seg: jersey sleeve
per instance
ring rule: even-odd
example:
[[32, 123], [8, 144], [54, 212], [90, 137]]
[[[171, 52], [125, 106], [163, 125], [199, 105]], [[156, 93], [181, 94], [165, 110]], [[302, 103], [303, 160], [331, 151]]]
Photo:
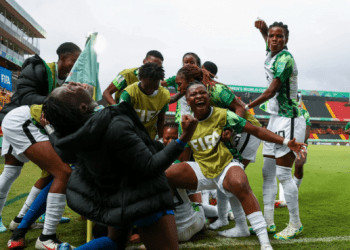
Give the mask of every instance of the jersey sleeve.
[[306, 122], [307, 127], [308, 126], [312, 126], [311, 122], [310, 121], [310, 115], [308, 111], [303, 109], [302, 110], [302, 115], [303, 115]]
[[169, 104], [167, 104], [162, 108], [161, 112], [165, 112], [164, 113], [168, 111], [169, 109]]
[[120, 99], [119, 103], [124, 102], [124, 101], [129, 103], [132, 104], [131, 99], [131, 97], [127, 91], [123, 91], [120, 97]]
[[235, 94], [225, 85], [221, 84], [216, 84], [214, 88], [212, 89], [211, 94], [211, 100], [219, 107], [224, 108], [228, 108], [232, 102], [235, 98]]
[[119, 90], [124, 90], [122, 89], [126, 88], [127, 84], [126, 80], [124, 76], [120, 74], [118, 74], [118, 76], [112, 81], [115, 87]]
[[177, 90], [178, 87], [175, 81], [176, 77], [177, 76], [173, 76], [165, 80], [167, 84], [168, 87], [173, 87]]
[[350, 127], [350, 122], [345, 126], [345, 130], [348, 130]]
[[227, 121], [225, 127], [224, 127], [225, 129], [230, 128], [234, 129], [237, 133], [241, 133], [243, 130], [247, 121], [243, 118], [240, 117], [233, 112], [229, 110], [227, 110]]
[[280, 78], [281, 82], [283, 83], [287, 81], [290, 77], [293, 72], [294, 64], [294, 60], [292, 56], [287, 52], [286, 52], [279, 54], [275, 61], [272, 69], [274, 73], [274, 78]]

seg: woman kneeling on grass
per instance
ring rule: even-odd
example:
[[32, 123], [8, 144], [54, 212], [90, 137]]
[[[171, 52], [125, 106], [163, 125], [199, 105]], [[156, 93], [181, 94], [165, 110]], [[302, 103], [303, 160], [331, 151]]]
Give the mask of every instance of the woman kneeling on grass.
[[151, 139], [133, 107], [126, 102], [100, 110], [89, 92], [76, 83], [70, 83], [69, 85], [53, 90], [43, 108], [46, 120], [51, 124], [56, 132], [50, 133], [50, 139], [60, 156], [65, 159], [67, 154], [75, 156], [74, 162], [76, 166], [68, 183], [67, 192], [67, 203], [73, 210], [94, 222], [102, 225], [109, 226], [108, 237], [101, 237], [77, 248], [77, 250], [90, 249], [124, 249], [127, 244], [133, 225], [137, 225], [140, 236], [147, 249], [178, 249], [177, 235], [173, 209], [174, 205], [171, 191], [164, 172], [179, 156], [184, 150], [184, 144], [190, 140], [197, 124], [197, 119], [190, 116], [184, 116], [182, 125], [185, 130], [179, 140], [170, 142], [165, 148], [159, 143]]
[[262, 214], [257, 200], [251, 189], [242, 164], [234, 159], [229, 150], [220, 142], [222, 133], [225, 128], [230, 128], [234, 130], [238, 133], [245, 132], [249, 133], [263, 140], [286, 145], [297, 154], [301, 153], [303, 156], [302, 146], [306, 144], [296, 142], [295, 139], [289, 141], [267, 130], [260, 127], [256, 127], [234, 113], [228, 110], [210, 106], [210, 98], [206, 87], [200, 82], [195, 81], [188, 86], [186, 94], [187, 103], [191, 108], [194, 114], [194, 117], [198, 119], [198, 125], [189, 143], [192, 150], [195, 162], [185, 162], [173, 165], [166, 171], [167, 178], [170, 185], [173, 189], [178, 188], [182, 188], [192, 190], [218, 189], [229, 197], [231, 203], [233, 195], [237, 196], [242, 205], [247, 217], [260, 240], [261, 249], [272, 249], [269, 240], [266, 228], [266, 223]]

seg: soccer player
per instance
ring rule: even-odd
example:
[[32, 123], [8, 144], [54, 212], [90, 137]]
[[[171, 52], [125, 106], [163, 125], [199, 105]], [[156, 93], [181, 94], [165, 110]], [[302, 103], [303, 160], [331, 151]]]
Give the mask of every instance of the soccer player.
[[[184, 116], [182, 124], [184, 130], [180, 139], [169, 143], [165, 148], [158, 142], [151, 139], [148, 134], [133, 107], [127, 102], [111, 106], [99, 111], [95, 110], [98, 104], [92, 99], [92, 95], [78, 84], [72, 82], [66, 87], [56, 89], [49, 97], [43, 109], [46, 119], [55, 130], [49, 137], [62, 158], [67, 160], [67, 155], [76, 157], [69, 160], [76, 163], [67, 190], [67, 203], [76, 212], [97, 223], [109, 226], [108, 237], [99, 238], [77, 248], [77, 250], [90, 249], [124, 249], [127, 243], [130, 229], [136, 223], [142, 241], [148, 249], [178, 249], [177, 235], [175, 221], [173, 214], [173, 197], [164, 172], [178, 157], [184, 150], [183, 144], [190, 140], [197, 124], [197, 120], [190, 116]], [[140, 75], [144, 75], [140, 69]]]
[[[58, 56], [58, 63], [47, 63], [37, 55], [28, 59], [24, 62], [18, 82], [17, 90], [14, 94], [10, 103], [5, 105], [0, 114], [0, 121], [1, 123], [7, 113], [16, 108], [23, 105], [42, 104], [47, 95], [56, 87], [61, 85], [65, 80], [74, 64], [81, 52], [80, 48], [73, 43], [68, 42], [60, 45], [56, 52]], [[24, 135], [23, 142], [16, 138], [16, 145], [9, 144], [7, 137], [4, 131], [4, 141], [2, 147], [2, 154], [5, 155], [5, 163], [4, 170], [0, 177], [0, 232], [6, 231], [6, 227], [2, 223], [1, 213], [11, 186], [22, 170], [23, 165], [27, 160], [26, 156], [22, 157], [24, 151], [33, 144], [41, 140], [49, 140], [39, 132], [37, 138], [32, 138], [28, 130], [31, 123], [32, 117], [29, 115], [27, 120], [24, 121], [23, 126], [18, 132]], [[41, 179], [32, 188], [22, 209], [15, 219], [10, 223], [10, 229], [14, 230], [19, 224], [32, 203], [40, 192], [52, 179], [47, 172], [43, 171]], [[12, 122], [19, 124], [15, 119], [4, 126], [12, 126]], [[21, 111], [17, 115], [22, 116]], [[13, 147], [17, 147], [16, 151]], [[35, 227], [39, 227], [36, 223]], [[10, 135], [15, 137], [15, 134]]]
[[[268, 28], [266, 24], [262, 19], [255, 22], [255, 27], [259, 29], [264, 39], [267, 43], [268, 54], [264, 64], [268, 87], [257, 99], [244, 107], [248, 110], [259, 105], [262, 110], [270, 113], [270, 117], [267, 129], [283, 137], [287, 140], [294, 137], [299, 141], [304, 141], [306, 124], [297, 103], [298, 80], [297, 82], [298, 72], [294, 58], [287, 49], [286, 45], [288, 41], [289, 33], [288, 26], [282, 23], [275, 22]], [[263, 180], [264, 216], [270, 233], [276, 232], [276, 227], [274, 223], [274, 203], [277, 192], [277, 186], [276, 175], [283, 187], [290, 217], [288, 227], [273, 236], [277, 239], [291, 239], [297, 236], [304, 230], [299, 215], [298, 190], [291, 173], [293, 164], [295, 159], [295, 154], [287, 147], [274, 144], [275, 143], [264, 142], [263, 151], [264, 160], [263, 175]]]
[[[176, 80], [179, 90], [187, 89], [189, 83], [195, 80], [199, 81], [203, 80], [203, 82], [206, 86], [210, 94], [210, 100], [212, 105], [218, 107], [228, 109], [243, 117], [255, 126], [261, 127], [261, 125], [249, 112], [245, 110], [241, 102], [236, 98], [234, 94], [226, 85], [216, 82], [211, 79], [211, 74], [206, 69], [202, 69], [194, 65], [186, 65], [178, 71]], [[234, 157], [234, 158], [239, 159], [246, 168], [250, 162], [255, 162], [257, 150], [260, 144], [260, 140], [254, 136], [244, 132], [241, 134], [241, 138], [238, 143], [232, 139], [228, 139], [234, 143], [225, 142], [225, 147], [226, 145]], [[249, 233], [244, 212], [238, 201], [234, 203], [236, 207], [231, 207], [234, 217], [235, 217], [236, 227], [226, 231], [226, 236], [231, 237], [238, 237], [249, 236]], [[218, 189], [218, 203], [217, 207], [218, 213], [218, 219], [210, 225], [210, 229], [216, 229], [228, 225], [227, 211], [229, 210], [227, 198]]]
[[169, 91], [160, 85], [160, 81], [164, 79], [164, 72], [163, 67], [153, 63], [147, 63], [139, 68], [139, 75], [140, 81], [128, 86], [122, 93], [120, 97], [120, 102], [128, 102], [133, 106], [152, 139], [155, 139], [157, 133], [159, 138], [163, 138], [163, 130], [166, 110], [168, 110], [168, 105], [171, 99]]
[[[175, 208], [174, 213], [178, 236], [178, 239], [181, 243], [189, 240], [197, 233], [202, 230], [206, 222], [203, 208], [200, 204], [196, 204], [191, 202], [187, 193], [185, 189], [173, 189]], [[172, 140], [176, 140], [178, 137], [178, 124], [174, 122], [169, 122], [164, 125], [163, 142], [166, 147]], [[175, 163], [179, 162], [178, 159]]]
[[260, 210], [258, 202], [250, 187], [242, 164], [234, 159], [229, 150], [220, 142], [222, 133], [225, 127], [229, 127], [238, 133], [243, 132], [250, 133], [263, 140], [274, 142], [274, 143], [286, 145], [297, 153], [300, 153], [303, 143], [296, 143], [295, 139], [292, 140], [284, 139], [280, 136], [260, 127], [256, 127], [229, 110], [210, 106], [210, 98], [206, 87], [200, 82], [195, 81], [188, 86], [186, 94], [187, 103], [191, 108], [195, 117], [199, 121], [196, 129], [189, 143], [192, 150], [195, 162], [184, 162], [173, 165], [166, 171], [167, 178], [170, 185], [173, 189], [178, 188], [183, 188], [191, 190], [218, 189], [230, 198], [230, 203], [235, 202], [232, 198], [235, 195], [241, 203], [245, 213], [252, 226], [257, 234], [261, 244], [261, 249], [272, 249], [268, 237], [265, 220]]
[[[303, 167], [307, 160], [307, 147], [305, 147], [305, 153], [304, 151], [305, 158], [295, 160], [295, 168], [294, 177], [293, 179], [299, 191], [299, 189], [303, 179]], [[307, 144], [307, 141], [310, 135], [311, 125], [309, 112], [307, 110], [303, 109], [302, 104], [301, 95], [300, 93], [298, 94], [299, 100], [299, 107], [304, 118], [306, 122], [305, 139], [304, 143]], [[279, 185], [279, 200], [275, 202], [275, 208], [282, 208], [287, 206], [285, 199], [285, 197], [283, 187], [281, 183]]]
[[[119, 99], [122, 92], [126, 87], [136, 82], [139, 82], [139, 67], [134, 67], [136, 68], [126, 69], [120, 72], [115, 79], [114, 79], [103, 93], [103, 96], [107, 102], [111, 105], [119, 103]], [[145, 59], [143, 60], [143, 64], [150, 63], [155, 63], [161, 66], [164, 60], [163, 56], [160, 52], [155, 50], [150, 50], [146, 55]], [[113, 100], [112, 94], [115, 93], [115, 97]]]

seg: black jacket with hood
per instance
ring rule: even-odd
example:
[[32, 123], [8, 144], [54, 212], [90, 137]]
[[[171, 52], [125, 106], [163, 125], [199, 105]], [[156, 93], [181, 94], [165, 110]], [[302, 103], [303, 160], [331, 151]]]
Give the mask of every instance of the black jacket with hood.
[[25, 105], [42, 104], [47, 96], [52, 90], [53, 86], [52, 71], [42, 58], [36, 55], [25, 60], [22, 67], [22, 71], [19, 77], [18, 82], [17, 89], [11, 99], [11, 102], [4, 106], [0, 113], [0, 126], [2, 121], [6, 114], [15, 108]]
[[164, 148], [151, 139], [132, 106], [125, 101], [117, 106], [111, 106], [95, 114], [76, 132], [64, 137], [60, 137], [54, 133], [49, 138], [64, 162], [75, 163], [75, 168], [69, 180], [67, 190], [67, 204], [76, 212], [97, 223], [110, 226], [130, 226], [137, 220], [158, 212], [174, 208], [173, 197], [164, 172], [179, 156], [183, 152], [184, 148], [174, 141]]

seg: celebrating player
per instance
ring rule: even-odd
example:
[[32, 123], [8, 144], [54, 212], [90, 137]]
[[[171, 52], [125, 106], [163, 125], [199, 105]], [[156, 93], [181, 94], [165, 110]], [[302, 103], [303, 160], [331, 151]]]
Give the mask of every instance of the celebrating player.
[[[41, 104], [49, 93], [56, 87], [61, 85], [65, 80], [67, 76], [81, 52], [80, 48], [76, 45], [72, 43], [63, 43], [58, 48], [56, 52], [58, 56], [58, 62], [46, 64], [44, 60], [37, 55], [26, 60], [23, 65], [21, 74], [18, 81], [17, 91], [14, 94], [10, 103], [5, 105], [0, 114], [0, 122], [2, 122], [6, 114], [12, 110], [22, 105]], [[2, 155], [5, 155], [5, 163], [4, 170], [0, 177], [0, 232], [6, 231], [6, 227], [2, 223], [1, 213], [5, 203], [9, 191], [12, 184], [19, 175], [25, 162], [29, 161], [24, 154], [27, 149], [34, 143], [49, 140], [45, 136], [41, 134], [31, 122], [32, 118], [28, 109], [23, 107], [15, 112], [20, 118], [15, 118], [15, 113], [12, 114], [12, 118], [8, 118], [8, 122], [2, 125], [4, 133], [4, 139], [2, 147]], [[15, 219], [10, 223], [10, 229], [13, 230], [17, 227], [28, 210], [31, 204], [40, 192], [52, 179], [47, 172], [43, 171], [41, 179], [32, 188], [22, 209]], [[31, 132], [36, 133], [37, 137], [31, 136]], [[24, 117], [28, 118], [22, 122], [22, 125], [20, 120]], [[28, 130], [30, 127], [34, 131]], [[14, 130], [15, 126], [18, 130]]]
[[[76, 157], [70, 161], [76, 162], [76, 167], [71, 176], [67, 190], [67, 203], [76, 212], [97, 223], [109, 226], [108, 237], [99, 238], [77, 248], [77, 250], [90, 249], [123, 249], [127, 243], [130, 229], [136, 223], [142, 241], [148, 249], [178, 249], [177, 233], [173, 213], [173, 197], [164, 172], [177, 158], [184, 150], [183, 144], [190, 140], [197, 124], [197, 120], [190, 116], [184, 116], [183, 123], [184, 132], [180, 140], [172, 141], [163, 150], [159, 142], [155, 142], [151, 139], [133, 107], [127, 102], [111, 106], [97, 112], [97, 103], [92, 99], [92, 95], [78, 84], [70, 83], [67, 87], [63, 87], [54, 91], [49, 97], [43, 109], [46, 119], [53, 127], [55, 132], [51, 134], [50, 139], [63, 159], [68, 159], [67, 155]], [[140, 68], [141, 81], [144, 73]]]
[[[255, 21], [255, 27], [259, 29], [264, 39], [267, 43], [268, 54], [264, 64], [268, 85], [268, 89], [255, 100], [246, 106], [247, 110], [255, 107], [261, 104], [260, 108], [269, 113], [270, 117], [267, 129], [283, 137], [287, 140], [295, 137], [299, 141], [303, 141], [305, 136], [306, 123], [298, 107], [297, 98], [298, 84], [297, 80], [298, 72], [294, 58], [287, 49], [286, 45], [288, 41], [289, 33], [288, 26], [282, 23], [274, 22], [268, 29], [266, 23], [262, 20]], [[288, 227], [273, 236], [277, 239], [291, 239], [300, 234], [303, 230], [299, 215], [298, 196], [298, 190], [291, 173], [293, 164], [295, 159], [295, 154], [286, 146], [282, 146], [267, 142], [264, 142], [263, 153], [264, 158], [263, 179], [264, 216], [268, 226], [268, 230], [272, 233], [276, 232], [276, 227], [274, 223], [274, 203], [277, 192], [276, 174], [281, 183], [285, 192], [285, 196], [290, 216]]]
[[[245, 118], [252, 124], [261, 128], [261, 125], [249, 112], [244, 110], [244, 107], [241, 102], [237, 99], [233, 93], [226, 85], [216, 82], [211, 79], [211, 75], [206, 69], [202, 69], [194, 65], [186, 65], [178, 71], [176, 80], [179, 90], [187, 89], [189, 83], [195, 80], [200, 81], [202, 80], [209, 92], [211, 104], [214, 106], [228, 109], [234, 112], [238, 115]], [[237, 147], [233, 147], [230, 142], [225, 142], [225, 144], [236, 159], [240, 159], [245, 167], [251, 162], [255, 162], [257, 150], [260, 144], [260, 140], [254, 136], [244, 132], [242, 132], [240, 141], [237, 143]], [[235, 237], [249, 236], [248, 227], [244, 212], [238, 201], [233, 203], [236, 206], [231, 208], [235, 217], [236, 227], [233, 229], [226, 231], [226, 236]], [[229, 224], [227, 216], [228, 206], [227, 198], [218, 189], [218, 219], [209, 227], [212, 229], [216, 229]]]
[[166, 171], [167, 178], [172, 188], [182, 188], [201, 191], [200, 190], [217, 188], [230, 197], [231, 206], [234, 201], [232, 198], [233, 195], [237, 196], [243, 207], [245, 213], [247, 217], [258, 236], [263, 249], [272, 249], [268, 238], [265, 221], [260, 210], [258, 202], [250, 187], [242, 164], [235, 160], [229, 150], [220, 141], [222, 133], [225, 127], [229, 127], [239, 133], [243, 131], [252, 134], [260, 139], [270, 141], [275, 143], [287, 145], [297, 153], [301, 152], [301, 148], [303, 144], [296, 143], [295, 139], [289, 141], [263, 128], [254, 126], [234, 113], [228, 110], [210, 106], [210, 98], [206, 88], [202, 83], [196, 81], [188, 86], [186, 94], [187, 103], [191, 108], [195, 117], [199, 120], [198, 125], [191, 139], [189, 144], [193, 152], [195, 162], [185, 162], [173, 165]]
[[171, 97], [168, 90], [160, 85], [160, 81], [164, 79], [164, 72], [163, 67], [153, 63], [148, 63], [139, 68], [139, 74], [140, 82], [137, 82], [127, 87], [122, 93], [120, 97], [120, 102], [128, 102], [133, 106], [152, 139], [155, 139], [157, 133], [159, 138], [163, 138], [163, 129], [166, 111], [168, 110], [168, 104], [175, 102], [184, 94], [178, 93], [178, 95]]
[[[139, 82], [139, 67], [134, 67], [136, 68], [126, 69], [120, 72], [115, 79], [114, 79], [103, 93], [103, 96], [107, 102], [111, 105], [119, 103], [119, 99], [122, 92], [126, 87], [136, 82]], [[160, 52], [155, 50], [150, 50], [146, 55], [145, 59], [143, 60], [143, 64], [150, 63], [155, 63], [161, 66], [164, 60], [163, 56]], [[114, 94], [115, 92], [115, 97], [113, 100], [112, 94]]]

